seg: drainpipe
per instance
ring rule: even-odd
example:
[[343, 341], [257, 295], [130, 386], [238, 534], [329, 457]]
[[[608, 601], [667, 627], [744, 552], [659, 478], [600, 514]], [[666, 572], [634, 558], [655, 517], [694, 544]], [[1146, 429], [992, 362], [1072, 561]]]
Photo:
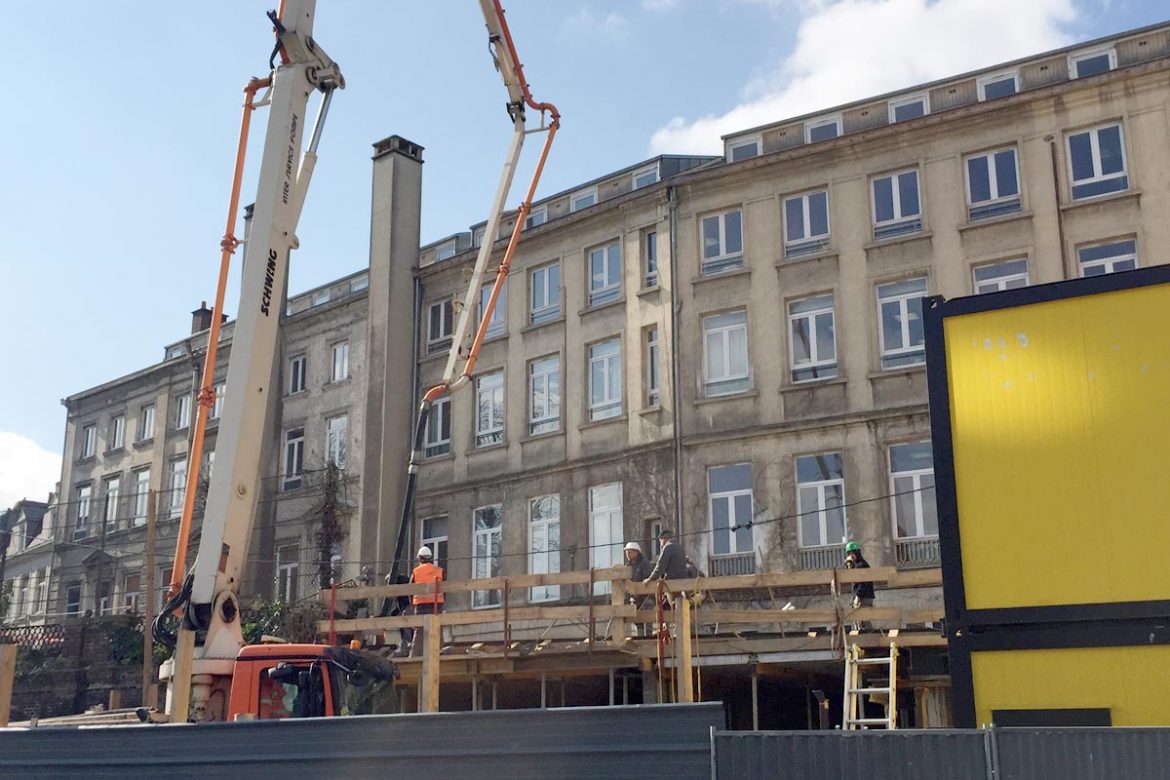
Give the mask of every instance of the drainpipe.
[[[422, 314], [424, 289], [420, 279], [417, 274], [418, 270], [416, 267], [414, 283], [414, 311], [411, 329], [412, 347], [411, 376], [411, 397], [417, 401], [420, 395], [419, 363], [420, 355], [419, 345], [421, 336], [421, 318]], [[413, 529], [413, 524], [407, 534], [407, 539], [411, 537]], [[396, 562], [392, 562], [392, 568]]]
[[1057, 146], [1053, 136], [1048, 136], [1044, 139], [1049, 141], [1053, 181], [1055, 212], [1058, 230], [1059, 250], [1061, 265], [1061, 279], [1068, 271], [1065, 254], [1066, 252], [1064, 222], [1061, 207], [1061, 192]]
[[681, 459], [682, 455], [681, 424], [682, 419], [680, 397], [681, 375], [678, 319], [681, 309], [678, 289], [677, 234], [677, 189], [675, 185], [666, 187], [669, 210], [669, 244], [671, 283], [670, 288], [671, 303], [670, 314], [671, 348], [670, 352], [671, 360], [672, 434], [675, 501], [675, 527], [681, 539], [684, 532], [682, 504], [682, 482]]

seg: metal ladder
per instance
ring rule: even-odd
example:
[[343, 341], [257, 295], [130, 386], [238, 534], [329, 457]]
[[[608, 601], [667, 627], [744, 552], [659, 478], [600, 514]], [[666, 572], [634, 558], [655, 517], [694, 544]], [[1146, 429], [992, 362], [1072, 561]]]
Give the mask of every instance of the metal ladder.
[[[890, 642], [888, 656], [866, 657], [860, 647], [855, 643], [850, 646], [845, 658], [844, 709], [842, 725], [843, 730], [854, 730], [874, 728], [896, 729], [897, 647], [895, 643]], [[885, 717], [873, 718], [865, 717], [865, 695], [882, 694], [888, 697]], [[883, 687], [867, 686], [864, 682], [863, 667], [885, 667], [888, 672], [887, 685]]]

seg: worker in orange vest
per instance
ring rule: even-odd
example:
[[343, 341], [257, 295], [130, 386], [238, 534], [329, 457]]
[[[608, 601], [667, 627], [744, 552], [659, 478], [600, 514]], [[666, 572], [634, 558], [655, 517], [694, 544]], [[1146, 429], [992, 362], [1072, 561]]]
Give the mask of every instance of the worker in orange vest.
[[[444, 600], [444, 593], [434, 591], [435, 584], [444, 580], [444, 572], [442, 568], [434, 564], [432, 551], [429, 547], [424, 545], [418, 551], [419, 564], [414, 568], [410, 578], [411, 584], [426, 584], [432, 589], [427, 592], [413, 595], [412, 600], [414, 615], [441, 613]], [[415, 628], [409, 651], [412, 656], [416, 650], [421, 651], [421, 644], [419, 640], [419, 629]]]

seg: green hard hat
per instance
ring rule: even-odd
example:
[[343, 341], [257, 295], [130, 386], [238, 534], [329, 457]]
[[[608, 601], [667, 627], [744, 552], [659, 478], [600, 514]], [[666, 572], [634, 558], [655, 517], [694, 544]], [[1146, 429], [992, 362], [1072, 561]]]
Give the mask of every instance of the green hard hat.
[[860, 551], [861, 549], [859, 544], [851, 541], [845, 545], [845, 553], [847, 554], [856, 551]]

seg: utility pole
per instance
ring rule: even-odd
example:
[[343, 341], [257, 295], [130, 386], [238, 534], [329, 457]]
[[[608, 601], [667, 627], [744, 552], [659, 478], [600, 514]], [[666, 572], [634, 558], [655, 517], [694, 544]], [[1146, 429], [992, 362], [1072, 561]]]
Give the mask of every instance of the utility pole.
[[144, 571], [143, 650], [142, 706], [149, 707], [156, 705], [151, 694], [154, 676], [153, 661], [153, 645], [152, 626], [154, 618], [155, 579], [154, 575], [155, 565], [155, 541], [157, 498], [156, 492], [152, 489], [148, 494], [146, 526]]

